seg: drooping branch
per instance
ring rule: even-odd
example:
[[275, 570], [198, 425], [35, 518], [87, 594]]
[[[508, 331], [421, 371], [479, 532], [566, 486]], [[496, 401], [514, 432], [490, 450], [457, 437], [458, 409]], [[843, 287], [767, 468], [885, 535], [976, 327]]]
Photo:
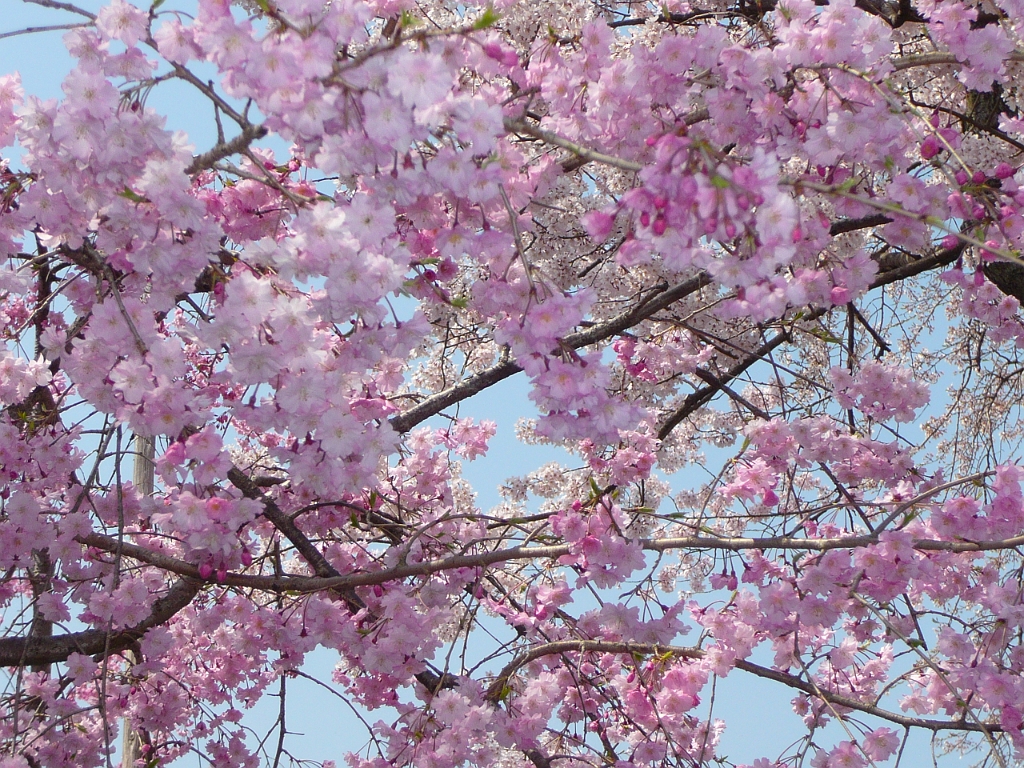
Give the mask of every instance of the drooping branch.
[[[483, 568], [514, 561], [554, 561], [572, 551], [570, 544], [552, 545], [524, 545], [466, 555], [455, 555], [440, 559], [396, 566], [375, 571], [366, 571], [328, 577], [285, 574], [279, 576], [226, 573], [221, 584], [278, 593], [308, 593], [377, 585], [464, 568]], [[675, 550], [740, 552], [759, 551], [826, 552], [832, 550], [854, 550], [878, 544], [885, 525], [879, 525], [872, 534], [825, 538], [688, 536], [640, 539], [636, 542], [644, 551], [663, 552]], [[197, 580], [201, 578], [197, 566], [145, 548], [95, 533], [78, 539], [85, 544], [113, 554], [119, 545], [124, 556]], [[1004, 539], [979, 541], [928, 539], [918, 539], [907, 542], [910, 548], [924, 552], [979, 553], [1002, 551], [1024, 547], [1024, 535]]]
[[[743, 660], [736, 660], [735, 668], [780, 683], [837, 706], [865, 713], [908, 728], [920, 728], [936, 732], [944, 731], [1001, 732], [1003, 728], [997, 723], [976, 723], [963, 720], [938, 720], [910, 717], [846, 695], [830, 692], [799, 676]], [[532, 648], [518, 656], [506, 665], [488, 688], [485, 698], [496, 703], [506, 690], [508, 682], [518, 669], [535, 660], [552, 655], [572, 653], [602, 653], [625, 654], [632, 656], [670, 656], [678, 658], [701, 659], [706, 655], [703, 649], [632, 642], [577, 639], [551, 642]]]

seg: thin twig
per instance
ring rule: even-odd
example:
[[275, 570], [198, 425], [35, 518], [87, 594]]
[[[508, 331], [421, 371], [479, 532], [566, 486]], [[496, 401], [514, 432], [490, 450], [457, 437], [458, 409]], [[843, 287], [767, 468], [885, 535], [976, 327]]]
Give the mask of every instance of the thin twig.
[[4, 39], [22, 35], [80, 28], [90, 26], [90, 23], [68, 23], [70, 24], [52, 25], [33, 27], [28, 27], [18, 30], [0, 33], [0, 39]]
[[57, 0], [21, 0], [24, 2], [52, 9], [63, 10], [81, 15], [94, 21], [96, 17], [95, 15], [70, 3], [60, 2]]

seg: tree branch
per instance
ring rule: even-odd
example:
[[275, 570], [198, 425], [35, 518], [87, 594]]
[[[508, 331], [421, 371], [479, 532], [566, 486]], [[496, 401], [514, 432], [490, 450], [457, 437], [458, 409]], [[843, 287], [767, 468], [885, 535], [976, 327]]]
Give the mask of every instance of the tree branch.
[[267, 129], [261, 125], [249, 125], [244, 126], [240, 134], [232, 140], [218, 144], [205, 153], [194, 157], [192, 162], [185, 170], [186, 174], [193, 175], [202, 170], [210, 169], [219, 161], [234, 154], [238, 154], [248, 148], [251, 143], [267, 135]]
[[[472, 554], [450, 556], [442, 559], [401, 565], [376, 571], [366, 571], [334, 576], [274, 575], [254, 575], [227, 573], [222, 584], [277, 593], [307, 593], [375, 585], [462, 568], [483, 568], [507, 562], [529, 560], [555, 560], [571, 552], [572, 544], [526, 545]], [[879, 544], [880, 527], [873, 534], [815, 539], [783, 536], [773, 537], [733, 537], [693, 536], [640, 539], [636, 542], [644, 551], [663, 552], [673, 550], [714, 551], [767, 551], [824, 552], [837, 549], [852, 550]], [[1024, 547], [1024, 535], [1006, 539], [979, 541], [928, 539], [912, 540], [908, 546], [922, 552], [984, 553]], [[196, 566], [138, 546], [122, 543], [122, 555], [192, 578], [199, 578]], [[97, 534], [82, 537], [82, 543], [113, 553], [118, 545], [115, 539]]]
[[[341, 578], [341, 574], [329, 563], [321, 552], [305, 535], [291, 518], [281, 510], [273, 500], [265, 495], [260, 487], [255, 484], [249, 477], [236, 467], [232, 467], [228, 473], [228, 480], [248, 498], [259, 501], [264, 505], [264, 515], [281, 534], [285, 536], [298, 551], [320, 578]], [[353, 588], [342, 585], [334, 589], [346, 603], [353, 614], [366, 606]]]
[[141, 622], [131, 627], [108, 634], [105, 630], [95, 629], [49, 637], [21, 637], [0, 639], [0, 667], [49, 664], [65, 661], [72, 653], [91, 655], [107, 652], [115, 653], [128, 648], [142, 638], [149, 629], [164, 624], [190, 603], [201, 588], [201, 581], [184, 578], [177, 581], [163, 597], [157, 599], [149, 616]]
[[[737, 660], [734, 668], [783, 684], [834, 705], [872, 715], [904, 727], [922, 728], [936, 732], [943, 731], [1002, 732], [1002, 727], [997, 723], [977, 723], [960, 720], [952, 721], [909, 717], [848, 696], [824, 690], [819, 686], [795, 675], [742, 660]], [[485, 697], [492, 702], [500, 700], [510, 678], [521, 667], [544, 656], [568, 653], [610, 653], [647, 656], [662, 656], [669, 654], [678, 658], [701, 659], [706, 655], [702, 649], [622, 641], [587, 640], [586, 639], [556, 641], [535, 647], [515, 658], [503, 669], [489, 687]]]
[[60, 2], [57, 0], [22, 0], [24, 2], [52, 9], [63, 10], [83, 16], [94, 21], [96, 17], [91, 13], [70, 3]]
[[[746, 371], [750, 367], [774, 350], [791, 339], [791, 329], [785, 329], [720, 375], [708, 374], [714, 377], [714, 382], [698, 389], [686, 397], [681, 405], [665, 419], [658, 431], [658, 439], [665, 440], [676, 426], [710, 401], [723, 387]], [[816, 310], [805, 319], [812, 320], [824, 314], [825, 310]]]
[[579, 145], [552, 132], [530, 124], [521, 119], [505, 118], [504, 127], [508, 132], [523, 134], [539, 139], [545, 143], [565, 149], [582, 159], [607, 165], [626, 171], [637, 172], [644, 168], [642, 164], [616, 157]]
[[[602, 341], [623, 331], [650, 317], [657, 312], [711, 284], [709, 275], [702, 271], [695, 276], [664, 290], [627, 311], [584, 330], [568, 335], [562, 339], [563, 347], [577, 349]], [[398, 433], [404, 433], [450, 406], [476, 394], [490, 386], [521, 371], [521, 367], [513, 361], [503, 361], [443, 391], [430, 396], [411, 408], [392, 418], [389, 423]]]
[[[631, 309], [592, 327], [566, 336], [562, 341], [565, 347], [577, 349], [605, 340], [649, 318], [657, 312], [711, 284], [712, 280], [707, 272], [701, 270], [692, 278], [669, 288]], [[513, 361], [507, 360], [498, 363], [442, 391], [426, 397], [423, 401], [390, 419], [389, 424], [400, 434], [407, 432], [422, 422], [448, 408], [521, 371], [521, 367]], [[879, 274], [871, 285], [870, 290], [952, 263], [962, 254], [965, 246], [961, 243], [954, 247]], [[845, 219], [834, 223], [829, 230], [832, 236], [886, 223], [890, 220], [880, 213], [857, 219]], [[683, 415], [668, 428], [662, 428], [666, 435], [683, 419], [708, 402], [720, 390], [705, 387], [690, 395], [678, 411]], [[734, 368], [736, 375], [728, 375], [721, 380], [726, 384], [757, 360], [749, 357]], [[788, 339], [778, 338], [761, 349], [766, 353]], [[810, 317], [820, 317], [823, 311], [817, 310]]]

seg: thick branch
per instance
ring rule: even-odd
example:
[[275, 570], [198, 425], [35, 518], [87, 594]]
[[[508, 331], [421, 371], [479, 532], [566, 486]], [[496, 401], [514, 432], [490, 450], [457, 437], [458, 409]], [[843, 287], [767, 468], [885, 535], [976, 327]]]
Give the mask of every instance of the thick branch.
[[248, 148], [251, 143], [267, 135], [267, 129], [261, 125], [246, 125], [238, 136], [229, 141], [218, 144], [205, 153], [194, 157], [192, 162], [185, 170], [186, 174], [192, 175], [204, 170], [212, 168], [216, 163], [225, 158], [243, 151]]
[[941, 250], [933, 254], [885, 271], [878, 274], [868, 290], [870, 290], [907, 279], [931, 270], [952, 264], [963, 254], [966, 244], [962, 242], [951, 248]]
[[[710, 278], [706, 272], [701, 271], [694, 277], [670, 287], [636, 306], [604, 322], [564, 337], [561, 342], [565, 348], [577, 349], [602, 341], [626, 330], [679, 300], [696, 292], [711, 283]], [[513, 361], [503, 361], [447, 389], [428, 397], [415, 406], [392, 418], [389, 423], [397, 432], [404, 433], [446, 408], [470, 397], [492, 385], [521, 371], [521, 367]]]
[[105, 630], [95, 629], [49, 637], [21, 637], [0, 639], [0, 667], [49, 664], [65, 661], [72, 653], [91, 655], [102, 653], [106, 650], [110, 653], [116, 653], [128, 648], [144, 636], [149, 629], [166, 623], [191, 602], [202, 586], [200, 581], [185, 578], [180, 580], [162, 597], [154, 603], [152, 612], [146, 619], [132, 627], [112, 632], [109, 637]]
[[891, 223], [893, 219], [883, 214], [872, 214], [860, 218], [852, 219], [843, 219], [832, 224], [830, 228], [830, 234], [834, 237], [846, 233]]
[[[777, 348], [791, 339], [791, 329], [786, 329], [752, 352], [722, 374], [714, 375], [714, 382], [698, 389], [686, 397], [681, 405], [665, 419], [658, 432], [658, 438], [664, 441], [676, 426], [706, 404], [731, 381], [744, 373], [747, 369]], [[824, 310], [818, 310], [806, 319], [814, 319], [824, 314]]]
[[[342, 575], [329, 563], [321, 552], [305, 535], [291, 518], [281, 510], [273, 500], [265, 495], [261, 489], [246, 475], [235, 466], [228, 471], [228, 480], [248, 498], [260, 501], [264, 508], [264, 515], [281, 534], [285, 536], [298, 551], [320, 578], [338, 578]], [[339, 586], [336, 590], [349, 607], [354, 614], [366, 605], [351, 587]]]
[[[682, 404], [663, 424], [658, 433], [659, 439], [664, 440], [676, 426], [706, 404], [731, 381], [780, 345], [789, 341], [791, 337], [790, 331], [786, 329], [761, 347], [751, 353], [723, 374], [715, 376], [716, 381], [691, 393]], [[964, 252], [965, 244], [961, 242], [955, 246], [879, 274], [870, 286], [869, 291], [952, 263]], [[879, 214], [861, 219], [836, 222], [830, 230], [833, 235], [883, 223], [889, 219]], [[812, 320], [822, 316], [826, 310], [818, 308], [803, 320]], [[864, 224], [872, 220], [875, 224]]]

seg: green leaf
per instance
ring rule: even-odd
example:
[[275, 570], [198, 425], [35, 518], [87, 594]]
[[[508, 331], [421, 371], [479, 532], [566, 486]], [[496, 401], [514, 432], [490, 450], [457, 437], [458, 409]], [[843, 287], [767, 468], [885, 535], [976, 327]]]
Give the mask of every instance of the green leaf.
[[150, 11], [151, 13], [157, 10], [166, 0], [153, 0]]
[[731, 182], [723, 176], [715, 174], [710, 179], [713, 187], [720, 189], [725, 189], [731, 187]]
[[815, 328], [810, 331], [810, 334], [828, 343], [839, 344], [843, 341], [826, 330], [822, 328]]
[[119, 195], [136, 203], [147, 203], [152, 202], [147, 198], [140, 195], [129, 188], [126, 185]]
[[840, 184], [838, 188], [838, 192], [849, 192], [855, 188], [860, 182], [859, 177], [853, 176]]
[[488, 6], [477, 20], [473, 23], [473, 30], [481, 30], [489, 28], [495, 24], [499, 20], [500, 16], [494, 11], [492, 6]]
[[403, 28], [411, 28], [421, 24], [421, 19], [420, 19], [407, 10], [401, 12], [400, 21], [400, 26]]
[[462, 309], [468, 307], [468, 297], [454, 297], [448, 302], [451, 306]]

